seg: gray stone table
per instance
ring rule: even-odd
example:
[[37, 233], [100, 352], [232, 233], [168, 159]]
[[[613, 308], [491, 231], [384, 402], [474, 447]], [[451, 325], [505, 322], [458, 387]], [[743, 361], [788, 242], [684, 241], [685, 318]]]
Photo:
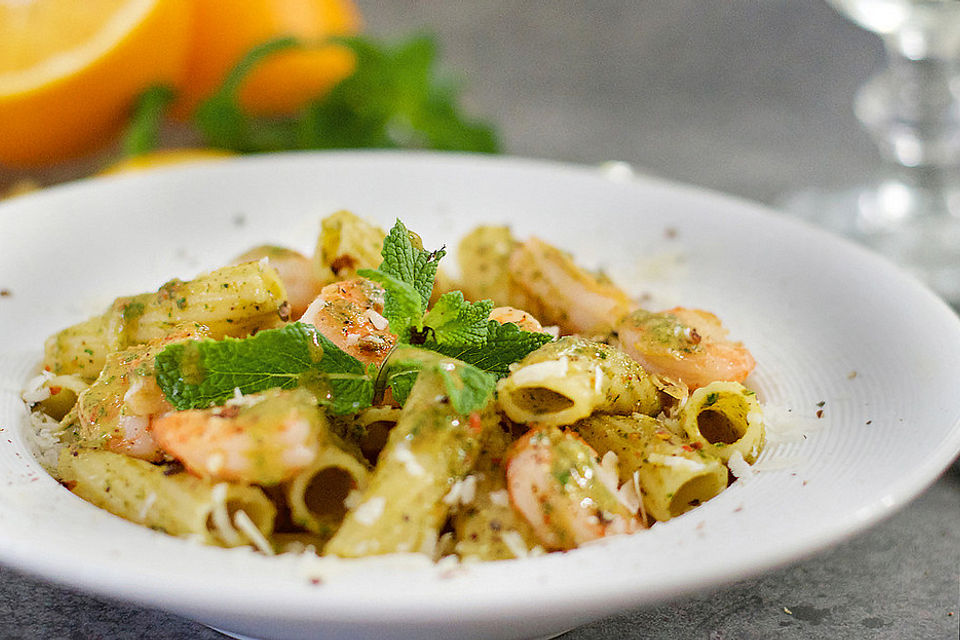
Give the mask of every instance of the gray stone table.
[[[370, 32], [397, 36], [425, 26], [439, 35], [446, 63], [467, 81], [469, 108], [499, 124], [507, 150], [513, 154], [588, 163], [622, 159], [645, 172], [713, 188], [768, 203], [805, 188], [839, 188], [859, 183], [880, 170], [880, 160], [853, 118], [850, 105], [857, 87], [880, 65], [882, 52], [878, 40], [846, 23], [822, 3], [791, 0], [662, 1], [476, 0], [470, 3], [404, 0], [361, 2]], [[635, 609], [564, 634], [566, 640], [611, 640], [620, 638], [787, 639], [956, 639], [960, 615], [960, 465], [956, 464], [911, 505], [872, 529], [804, 561], [761, 576], [664, 605]], [[0, 638], [89, 638], [214, 639], [223, 636], [194, 623], [164, 613], [79, 594], [0, 567]], [[39, 176], [44, 183], [85, 175], [102, 157], [58, 167]], [[27, 174], [0, 170], [0, 189]]]

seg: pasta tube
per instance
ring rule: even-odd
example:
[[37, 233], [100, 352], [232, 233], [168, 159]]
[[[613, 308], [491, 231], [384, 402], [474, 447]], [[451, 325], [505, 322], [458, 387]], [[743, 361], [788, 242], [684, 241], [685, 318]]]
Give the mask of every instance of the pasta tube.
[[369, 472], [366, 466], [337, 443], [338, 438], [329, 433], [321, 434], [321, 447], [314, 462], [285, 485], [284, 492], [293, 523], [328, 540], [342, 521], [346, 513], [345, 503], [351, 492], [365, 490], [369, 477]]
[[80, 449], [63, 451], [57, 468], [60, 477], [75, 494], [93, 504], [127, 520], [177, 536], [197, 536], [205, 543], [228, 547], [253, 544], [261, 548], [272, 531], [276, 509], [260, 488], [244, 485], [211, 482], [182, 471], [171, 475], [167, 468], [123, 455], [101, 450]]
[[47, 339], [43, 364], [56, 374], [77, 374], [88, 380], [94, 380], [103, 368], [107, 354], [162, 337], [182, 323], [201, 323], [209, 329], [211, 337], [218, 339], [225, 336], [242, 337], [256, 330], [274, 326], [285, 311], [286, 292], [275, 271], [262, 261], [220, 268], [190, 281], [171, 280], [156, 292], [116, 299], [106, 313], [63, 330]]
[[402, 409], [388, 405], [382, 405], [365, 409], [348, 419], [338, 421], [341, 430], [339, 432], [345, 439], [359, 447], [361, 454], [372, 464], [376, 462], [387, 441], [389, 433], [399, 420]]
[[[348, 512], [344, 522], [324, 549], [325, 553], [347, 557], [355, 557], [396, 552], [420, 552], [433, 553], [439, 533], [451, 506], [442, 500], [455, 484], [468, 474], [478, 456], [483, 433], [496, 418], [491, 401], [484, 411], [467, 415], [459, 414], [448, 397], [442, 375], [437, 369], [427, 368], [420, 373], [408, 397], [399, 421], [391, 432], [368, 485]], [[448, 359], [445, 373], [459, 378], [461, 364]]]
[[700, 443], [707, 452], [711, 452], [726, 463], [735, 452], [739, 452], [747, 462], [753, 463], [763, 445], [765, 434], [761, 408], [754, 392], [737, 382], [717, 381], [695, 390], [680, 408], [678, 417], [682, 428], [691, 441]]
[[620, 481], [628, 484], [636, 482], [646, 512], [660, 522], [675, 517], [714, 497], [726, 487], [728, 479], [727, 469], [718, 458], [703, 450], [699, 443], [688, 444], [667, 429], [655, 419], [644, 415], [622, 416], [597, 414], [577, 423], [574, 427], [588, 443], [602, 455], [610, 451], [617, 455]]
[[321, 228], [314, 255], [313, 269], [315, 276], [323, 286], [336, 281], [355, 278], [357, 269], [366, 268], [377, 268], [381, 261], [381, 251], [386, 231], [343, 209], [326, 217], [321, 222]]
[[511, 283], [508, 263], [510, 254], [518, 243], [507, 226], [479, 226], [462, 239], [458, 247], [457, 256], [462, 282], [461, 286], [465, 297], [470, 300], [492, 299], [498, 305], [524, 306], [516, 303], [515, 288]]
[[627, 414], [635, 412], [654, 414], [661, 410], [661, 401], [656, 380], [632, 359], [607, 345], [576, 337], [566, 337], [545, 345], [527, 356], [516, 365], [511, 374], [498, 383], [498, 400], [503, 411], [515, 422], [554, 426], [571, 424], [597, 411]]
[[500, 428], [492, 428], [487, 436], [472, 475], [473, 480], [469, 495], [460, 501], [464, 503], [455, 513], [452, 520], [456, 540], [455, 551], [461, 559], [486, 560], [497, 560], [523, 557], [538, 544], [532, 528], [512, 507], [506, 485], [504, 460], [510, 441], [509, 436]]

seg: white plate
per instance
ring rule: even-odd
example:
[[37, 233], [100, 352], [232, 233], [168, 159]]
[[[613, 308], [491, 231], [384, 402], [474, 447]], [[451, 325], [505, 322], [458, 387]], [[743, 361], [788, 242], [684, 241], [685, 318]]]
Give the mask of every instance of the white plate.
[[[691, 188], [646, 179], [614, 180], [597, 170], [509, 159], [424, 154], [336, 153], [259, 157], [65, 186], [0, 205], [0, 288], [10, 292], [0, 300], [0, 558], [14, 567], [90, 591], [172, 611], [221, 628], [258, 637], [519, 637], [549, 634], [628, 607], [743, 578], [808, 555], [885, 517], [929, 485], [960, 449], [960, 324], [952, 311], [914, 280], [863, 250], [750, 204]], [[689, 514], [640, 534], [614, 539], [565, 554], [458, 568], [361, 566], [318, 586], [303, 567], [292, 560], [198, 546], [132, 525], [86, 504], [52, 481], [29, 456], [22, 435], [26, 412], [17, 398], [46, 336], [99, 310], [115, 296], [154, 289], [166, 280], [217, 266], [252, 244], [269, 241], [311, 250], [320, 216], [344, 207], [388, 225], [399, 216], [432, 247], [454, 241], [478, 222], [510, 222], [521, 237], [534, 233], [575, 252], [582, 263], [604, 267], [637, 294], [654, 291], [661, 300], [712, 309], [750, 347], [759, 364], [750, 381], [767, 404], [791, 412], [807, 437], [767, 447], [758, 464], [761, 470]]]

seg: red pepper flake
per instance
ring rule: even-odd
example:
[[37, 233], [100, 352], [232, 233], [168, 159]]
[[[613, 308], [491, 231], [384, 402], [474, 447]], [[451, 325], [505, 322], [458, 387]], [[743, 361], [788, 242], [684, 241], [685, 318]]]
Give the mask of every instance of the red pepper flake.
[[10, 297], [12, 294], [10, 290], [5, 288], [4, 289], [0, 289], [0, 297]]
[[821, 407], [825, 406], [826, 402], [822, 400], [823, 401], [819, 401], [816, 405], [817, 407]]
[[823, 409], [818, 409], [816, 412], [816, 417], [818, 418], [822, 418], [824, 414], [824, 413]]
[[690, 445], [684, 444], [681, 448], [685, 451], [689, 452], [693, 452], [695, 450]]
[[479, 434], [482, 431], [483, 427], [482, 421], [479, 412], [474, 412], [470, 414], [468, 422], [468, 427], [471, 432], [475, 434]]
[[676, 228], [672, 227], [667, 227], [664, 231], [664, 235], [666, 239], [674, 239], [678, 236], [678, 232]]
[[314, 578], [310, 578], [310, 584], [314, 586], [318, 586], [323, 584], [323, 580], [317, 577], [312, 577]]
[[699, 450], [703, 448], [703, 443], [698, 441], [694, 442], [689, 445], [693, 450]]
[[868, 425], [872, 424], [872, 420], [868, 420], [864, 423], [867, 425]]
[[58, 386], [50, 386], [49, 389], [51, 395], [55, 395], [59, 394], [62, 390], [62, 387]]

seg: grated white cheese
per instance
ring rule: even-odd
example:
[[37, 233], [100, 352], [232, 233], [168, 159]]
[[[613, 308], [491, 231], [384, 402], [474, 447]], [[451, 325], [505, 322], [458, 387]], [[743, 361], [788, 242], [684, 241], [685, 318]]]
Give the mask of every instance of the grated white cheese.
[[496, 491], [488, 493], [491, 504], [501, 507], [510, 507], [510, 499], [508, 491], [504, 489]]
[[566, 376], [568, 371], [568, 360], [566, 356], [563, 356], [556, 360], [550, 360], [529, 365], [513, 371], [512, 376], [514, 383], [519, 386], [525, 386], [537, 383], [552, 378], [562, 378]]
[[604, 379], [604, 375], [599, 365], [595, 365], [594, 370], [594, 393], [598, 395], [602, 394], [602, 387]]
[[224, 403], [224, 407], [229, 407], [246, 408], [254, 406], [258, 404], [263, 400], [263, 396], [256, 394], [244, 395], [238, 386], [233, 389], [233, 396]]
[[739, 479], [743, 479], [753, 477], [755, 472], [749, 463], [747, 463], [740, 451], [735, 451], [729, 458], [727, 465], [733, 475]]
[[155, 502], [157, 498], [157, 494], [154, 492], [150, 492], [146, 497], [142, 503], [140, 511], [138, 515], [140, 521], [145, 521], [150, 508], [152, 507]]
[[442, 501], [449, 506], [454, 506], [460, 504], [467, 505], [473, 502], [476, 494], [476, 476], [472, 475], [468, 476], [455, 482], [451, 487], [449, 491], [444, 497]]
[[60, 453], [63, 447], [61, 436], [65, 430], [64, 426], [51, 417], [39, 411], [30, 412], [30, 428], [25, 430], [26, 442], [32, 453], [41, 465], [49, 471], [56, 469]]
[[386, 499], [382, 497], [375, 497], [360, 505], [352, 512], [356, 520], [362, 524], [369, 526], [374, 524], [383, 514], [386, 503]]
[[668, 455], [656, 453], [650, 453], [647, 459], [652, 463], [674, 468], [687, 470], [695, 472], [707, 468], [704, 464], [696, 460], [676, 455]]
[[[811, 416], [801, 416], [787, 408], [773, 405], [764, 405], [762, 419], [764, 426], [767, 443], [771, 445], [783, 443], [800, 442], [810, 433], [822, 429], [825, 424], [824, 420], [819, 420]], [[747, 418], [751, 419], [753, 412]]]
[[235, 512], [233, 521], [237, 528], [242, 531], [258, 550], [266, 555], [275, 555], [274, 549], [246, 512], [241, 509]]
[[510, 530], [502, 532], [500, 537], [504, 544], [515, 558], [524, 558], [531, 554], [524, 539], [517, 531]]
[[637, 513], [642, 502], [638, 479], [639, 471], [634, 471], [631, 481], [626, 482], [617, 490], [617, 494], [623, 504], [629, 509], [631, 513]]
[[205, 463], [206, 470], [212, 475], [215, 475], [222, 470], [225, 464], [225, 455], [221, 452], [215, 452], [207, 457]]
[[373, 309], [367, 309], [364, 314], [377, 330], [385, 330], [389, 325], [389, 321], [382, 315]]
[[54, 376], [50, 371], [42, 371], [37, 375], [30, 379], [26, 384], [21, 394], [22, 399], [28, 404], [32, 405], [47, 399], [51, 394], [50, 390], [46, 383], [50, 381]]
[[228, 483], [217, 483], [211, 491], [212, 507], [210, 515], [214, 526], [215, 531], [226, 544], [232, 546], [242, 544], [242, 539], [236, 530], [232, 527], [226, 504], [228, 487]]
[[361, 491], [354, 489], [349, 492], [343, 501], [344, 506], [349, 510], [352, 510], [359, 506], [362, 500], [363, 495]]
[[404, 465], [405, 469], [410, 476], [421, 476], [426, 473], [425, 469], [418, 462], [407, 441], [402, 441], [394, 450], [395, 459]]

